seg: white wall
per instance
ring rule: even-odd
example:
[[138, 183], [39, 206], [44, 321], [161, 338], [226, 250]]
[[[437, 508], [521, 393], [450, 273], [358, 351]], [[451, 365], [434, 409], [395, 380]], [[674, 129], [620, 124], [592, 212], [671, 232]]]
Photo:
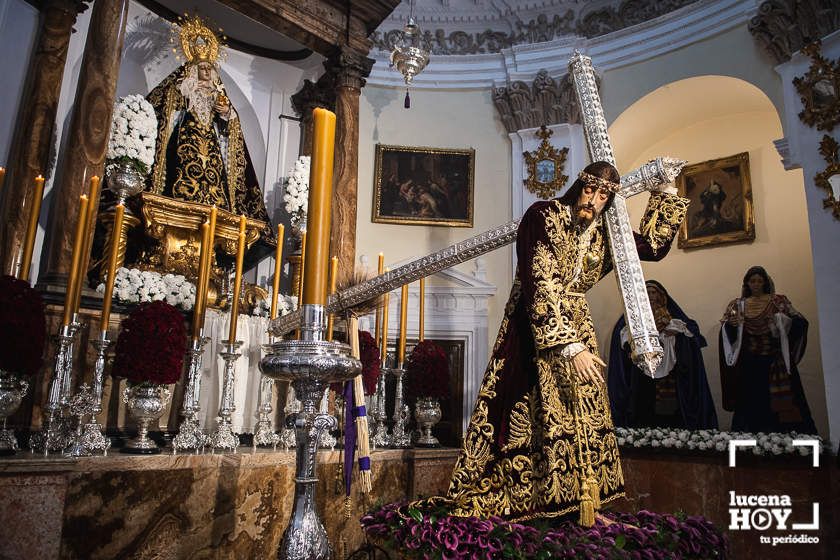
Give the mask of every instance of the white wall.
[[[509, 140], [492, 104], [489, 91], [463, 91], [455, 92], [415, 91], [411, 93], [412, 108], [407, 110], [402, 107], [405, 90], [367, 85], [362, 91], [360, 106], [360, 132], [357, 231], [357, 254], [375, 255], [384, 252], [386, 266], [412, 256], [426, 254], [510, 220], [511, 213]], [[474, 228], [381, 224], [371, 222], [373, 194], [375, 146], [377, 144], [475, 149], [474, 214]], [[498, 288], [497, 295], [490, 299], [488, 319], [491, 347], [499, 325], [512, 280], [510, 248], [504, 248], [485, 256], [488, 282]], [[467, 261], [456, 268], [469, 272], [475, 265]]]
[[3, 78], [0, 88], [0, 107], [3, 117], [0, 121], [0, 166], [7, 167], [10, 148], [26, 74], [37, 37], [39, 18], [38, 10], [23, 0], [0, 0], [0, 51], [9, 55], [0, 57], [0, 74]]

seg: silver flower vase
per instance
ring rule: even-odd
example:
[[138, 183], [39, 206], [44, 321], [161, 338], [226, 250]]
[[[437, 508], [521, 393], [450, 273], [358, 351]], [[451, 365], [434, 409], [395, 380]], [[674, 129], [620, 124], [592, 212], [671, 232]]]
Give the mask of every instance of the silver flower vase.
[[108, 171], [107, 175], [108, 189], [118, 196], [119, 202], [124, 203], [126, 199], [137, 194], [142, 191], [145, 183], [145, 178], [143, 174], [138, 171], [129, 163], [122, 162], [114, 164]]
[[159, 453], [160, 449], [155, 442], [148, 437], [149, 424], [159, 419], [171, 397], [171, 393], [167, 387], [154, 385], [137, 385], [124, 388], [123, 398], [130, 416], [136, 420], [138, 427], [138, 435], [119, 451], [124, 453], [135, 454], [154, 454]]
[[442, 419], [442, 413], [440, 405], [436, 399], [429, 397], [422, 397], [417, 400], [415, 407], [415, 418], [421, 430], [421, 435], [417, 440], [416, 445], [422, 447], [440, 447], [440, 442], [432, 433], [432, 428]]
[[2, 370], [0, 370], [0, 418], [2, 418], [3, 427], [0, 431], [0, 455], [8, 455], [13, 454], [19, 449], [17, 441], [13, 431], [6, 428], [7, 417], [15, 413], [17, 410], [28, 390], [29, 384], [27, 381], [20, 379], [13, 373]]

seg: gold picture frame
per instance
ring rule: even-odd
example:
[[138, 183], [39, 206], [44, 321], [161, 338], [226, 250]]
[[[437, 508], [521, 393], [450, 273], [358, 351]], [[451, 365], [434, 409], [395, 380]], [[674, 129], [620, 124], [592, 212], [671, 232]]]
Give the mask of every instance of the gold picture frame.
[[379, 223], [460, 227], [474, 227], [474, 177], [475, 149], [470, 149], [401, 146], [376, 144], [375, 156], [374, 197], [372, 208], [372, 222]]
[[548, 138], [554, 133], [543, 124], [535, 134], [542, 139], [538, 149], [532, 152], [526, 151], [523, 155], [528, 171], [528, 176], [523, 181], [527, 190], [543, 199], [552, 199], [563, 188], [568, 181], [569, 177], [563, 173], [569, 148], [565, 147], [559, 150], [552, 146]]
[[680, 195], [691, 200], [686, 218], [681, 226], [678, 241], [679, 248], [688, 249], [738, 242], [751, 241], [755, 239], [755, 230], [749, 159], [748, 152], [743, 152], [735, 155], [686, 166], [675, 181]]
[[840, 196], [838, 196], [840, 189], [840, 145], [837, 140], [825, 134], [820, 144], [819, 153], [823, 156], [828, 166], [821, 172], [816, 175], [814, 179], [816, 186], [826, 190], [827, 196], [823, 201], [823, 207], [831, 210], [834, 218], [840, 220]]
[[818, 130], [831, 131], [840, 121], [840, 59], [831, 62], [820, 54], [820, 41], [815, 41], [801, 50], [810, 57], [812, 62], [806, 74], [801, 77], [794, 78], [793, 83], [800, 96], [804, 109], [798, 115], [802, 122]]

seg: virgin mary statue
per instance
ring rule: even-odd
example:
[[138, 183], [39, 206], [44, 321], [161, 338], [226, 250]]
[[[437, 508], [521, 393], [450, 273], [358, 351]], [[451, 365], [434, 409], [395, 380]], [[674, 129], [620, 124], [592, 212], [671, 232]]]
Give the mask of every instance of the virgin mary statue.
[[158, 122], [157, 151], [147, 187], [147, 191], [180, 200], [216, 206], [236, 214], [242, 214], [267, 223], [260, 239], [273, 243], [274, 239], [260, 187], [243, 136], [239, 118], [227, 95], [218, 70], [219, 39], [196, 17], [183, 22], [180, 32], [180, 41], [186, 62], [170, 74], [146, 96], [154, 108]]

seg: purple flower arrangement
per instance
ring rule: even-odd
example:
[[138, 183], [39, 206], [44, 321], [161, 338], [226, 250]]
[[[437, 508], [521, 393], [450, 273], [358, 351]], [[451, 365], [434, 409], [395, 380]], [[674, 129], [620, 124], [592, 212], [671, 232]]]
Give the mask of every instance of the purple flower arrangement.
[[488, 519], [449, 516], [443, 506], [425, 506], [422, 510], [404, 501], [381, 506], [362, 517], [361, 525], [369, 539], [395, 551], [400, 558], [419, 559], [532, 559], [655, 560], [690, 559], [694, 560], [725, 559], [727, 546], [725, 537], [713, 524], [701, 517], [661, 514], [642, 510], [636, 514], [607, 512], [603, 515], [616, 522], [608, 525], [600, 521], [590, 528], [581, 527], [573, 519], [545, 520], [523, 523], [513, 523], [494, 516]]

